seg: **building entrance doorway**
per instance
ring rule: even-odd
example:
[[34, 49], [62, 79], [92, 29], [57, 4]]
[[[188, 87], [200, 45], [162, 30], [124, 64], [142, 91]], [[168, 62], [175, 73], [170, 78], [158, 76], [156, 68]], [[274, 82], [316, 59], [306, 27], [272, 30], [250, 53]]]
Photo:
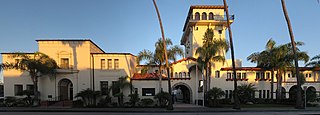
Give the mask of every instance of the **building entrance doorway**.
[[187, 84], [181, 83], [177, 83], [179, 84], [175, 84], [173, 87], [173, 95], [174, 99], [173, 99], [175, 103], [185, 103], [190, 104], [191, 100], [191, 90], [188, 86]]
[[59, 81], [59, 99], [60, 101], [67, 100], [73, 100], [73, 86], [72, 82], [68, 79], [63, 79]]

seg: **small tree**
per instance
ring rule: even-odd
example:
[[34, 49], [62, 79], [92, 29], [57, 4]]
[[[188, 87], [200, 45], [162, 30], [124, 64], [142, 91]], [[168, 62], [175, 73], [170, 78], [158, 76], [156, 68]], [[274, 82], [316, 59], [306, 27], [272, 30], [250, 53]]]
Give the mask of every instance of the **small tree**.
[[154, 99], [157, 99], [160, 106], [161, 107], [166, 107], [168, 105], [171, 98], [171, 95], [167, 92], [159, 92], [161, 93], [157, 93], [154, 97]]
[[126, 87], [130, 87], [132, 86], [128, 80], [126, 80], [130, 77], [127, 76], [125, 77], [120, 77], [113, 85], [112, 83], [111, 89], [114, 90], [120, 90], [120, 91], [116, 93], [118, 94], [113, 94], [115, 95], [113, 96], [118, 98], [118, 103], [122, 108], [123, 104], [123, 96], [124, 98], [123, 89]]
[[39, 104], [39, 99], [38, 82], [38, 78], [42, 76], [49, 75], [54, 75], [55, 73], [55, 71], [58, 67], [56, 61], [45, 54], [40, 52], [36, 52], [32, 54], [20, 53], [14, 53], [11, 57], [19, 60], [14, 63], [2, 63], [0, 68], [3, 69], [14, 69], [28, 72], [30, 76], [34, 86], [34, 91], [33, 89], [34, 95], [33, 107], [34, 106], [38, 106]]
[[242, 84], [239, 86], [238, 87], [238, 93], [239, 101], [244, 104], [250, 101], [252, 101], [253, 97], [254, 98], [252, 94], [256, 91], [256, 89], [254, 85], [255, 84], [250, 83], [248, 84]]
[[88, 88], [85, 90], [83, 90], [78, 93], [77, 93], [75, 97], [78, 98], [78, 97], [82, 99], [81, 100], [83, 103], [85, 107], [92, 106], [96, 106], [96, 103], [93, 102], [95, 102], [94, 99], [96, 99], [100, 97], [101, 95], [100, 91], [94, 91]]
[[32, 105], [33, 101], [33, 98], [30, 96], [34, 95], [34, 92], [31, 90], [24, 90], [20, 92], [19, 91], [17, 95], [23, 96], [23, 95], [27, 96], [23, 99], [27, 105]]
[[140, 101], [139, 95], [136, 93], [132, 94], [127, 95], [130, 97], [130, 100], [129, 100], [132, 107], [135, 107], [136, 103]]
[[214, 87], [207, 92], [207, 97], [210, 103], [211, 101], [213, 104], [213, 106], [217, 106], [218, 104], [217, 99], [218, 99], [224, 96], [225, 94], [222, 90], [221, 88]]

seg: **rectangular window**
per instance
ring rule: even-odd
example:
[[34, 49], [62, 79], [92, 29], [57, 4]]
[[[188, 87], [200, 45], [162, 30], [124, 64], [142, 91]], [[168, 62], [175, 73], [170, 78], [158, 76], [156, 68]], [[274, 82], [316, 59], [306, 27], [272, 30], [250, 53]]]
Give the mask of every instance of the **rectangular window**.
[[266, 90], [263, 90], [263, 98], [266, 98]]
[[266, 75], [267, 79], [270, 79], [270, 73], [267, 73]]
[[[119, 93], [120, 93], [120, 88], [118, 87], [113, 87], [112, 90], [112, 95], [114, 96]], [[113, 86], [117, 84], [119, 82], [117, 81], [112, 81], [112, 84]]]
[[218, 78], [220, 78], [220, 71], [216, 71], [215, 73], [215, 77]]
[[69, 58], [61, 58], [61, 60], [60, 67], [64, 69], [69, 69]]
[[199, 80], [198, 92], [203, 92], [203, 87], [204, 83], [203, 85], [203, 80]]
[[229, 90], [229, 98], [231, 99], [233, 96], [233, 90]]
[[101, 70], [104, 69], [105, 69], [105, 59], [101, 59]]
[[242, 79], [246, 79], [247, 77], [246, 73], [242, 73]]
[[231, 73], [229, 71], [227, 74], [227, 79], [233, 79], [231, 77]]
[[262, 90], [259, 90], [259, 98], [262, 98]]
[[114, 69], [119, 69], [119, 59], [114, 59]]
[[225, 90], [225, 99], [228, 99], [228, 90]]
[[142, 88], [142, 96], [154, 96], [155, 94], [155, 88]]
[[270, 90], [267, 90], [267, 97], [269, 100], [270, 96]]
[[34, 85], [32, 84], [28, 84], [27, 86], [26, 84], [26, 89], [32, 91], [34, 90]]
[[15, 96], [19, 95], [19, 93], [23, 91], [23, 85], [14, 85], [14, 88]]
[[261, 79], [265, 79], [265, 74], [266, 73], [262, 72], [260, 77]]
[[288, 78], [292, 77], [291, 76], [290, 72], [289, 74], [288, 72]]
[[112, 67], [112, 59], [108, 59], [107, 61], [108, 65], [108, 69], [111, 69]]
[[134, 90], [134, 94], [138, 94], [138, 88], [135, 88]]
[[237, 79], [241, 79], [241, 73], [237, 73]]
[[310, 72], [309, 77], [310, 79], [312, 77]]
[[100, 81], [100, 85], [101, 95], [107, 95], [108, 93], [108, 81]]

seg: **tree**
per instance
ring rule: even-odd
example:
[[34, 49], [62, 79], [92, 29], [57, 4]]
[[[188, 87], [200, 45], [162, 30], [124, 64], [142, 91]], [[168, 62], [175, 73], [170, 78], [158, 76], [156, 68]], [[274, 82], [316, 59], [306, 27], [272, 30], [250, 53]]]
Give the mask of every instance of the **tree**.
[[[164, 47], [163, 42], [161, 39], [157, 39], [159, 40], [155, 43], [155, 51], [153, 52], [150, 51], [145, 49], [139, 52], [137, 58], [138, 63], [140, 63], [142, 61], [146, 61], [147, 65], [157, 65], [159, 69], [160, 74], [159, 79], [159, 91], [161, 91], [162, 87], [161, 85], [162, 81], [162, 73], [161, 73], [163, 69], [163, 65], [165, 64], [165, 59], [163, 49]], [[173, 44], [171, 40], [172, 39], [167, 38], [165, 41], [167, 45], [165, 46], [167, 47], [171, 47], [167, 49], [168, 59], [171, 61], [176, 61], [176, 56], [183, 56], [183, 49], [177, 45], [172, 46], [170, 45], [174, 45]]]
[[161, 107], [166, 107], [169, 103], [170, 99], [171, 101], [171, 97], [170, 93], [166, 92], [161, 92], [157, 93], [154, 97], [154, 99], [157, 99], [160, 106]]
[[113, 95], [116, 97], [118, 97], [118, 103], [122, 108], [123, 104], [123, 99], [124, 95], [123, 93], [123, 89], [127, 87], [131, 87], [131, 83], [126, 79], [130, 78], [128, 76], [124, 77], [120, 77], [113, 85], [112, 83], [111, 89], [113, 90], [113, 93], [115, 93], [114, 91], [117, 90], [118, 90], [120, 91]]
[[317, 55], [310, 59], [310, 61], [305, 65], [307, 66], [316, 67], [320, 67], [320, 54], [318, 55]]
[[99, 91], [93, 91], [92, 89], [86, 88], [88, 89], [83, 90], [78, 93], [77, 93], [75, 97], [78, 98], [78, 97], [82, 99], [81, 100], [83, 103], [85, 107], [90, 106], [96, 106], [95, 99], [96, 99], [101, 96], [101, 92]]
[[[293, 51], [290, 43], [284, 44], [277, 46], [276, 47], [276, 42], [271, 39], [267, 42], [266, 48], [264, 51], [260, 52], [255, 52], [246, 58], [252, 62], [257, 63], [257, 67], [261, 67], [267, 70], [271, 70], [273, 75], [272, 76], [272, 80], [273, 82], [274, 71], [277, 71], [277, 77], [276, 75], [277, 81], [277, 99], [279, 103], [281, 99], [281, 91], [282, 85], [281, 87], [282, 81], [282, 75], [286, 72], [289, 67], [294, 67], [293, 60], [294, 60]], [[297, 51], [298, 58], [299, 60], [307, 62], [309, 59], [309, 57], [306, 52], [303, 52], [298, 49], [297, 48], [298, 53]], [[305, 44], [302, 42], [296, 42], [296, 46], [301, 46]]]
[[218, 99], [224, 96], [225, 95], [224, 90], [223, 92], [221, 88], [214, 87], [210, 89], [207, 93], [207, 97], [209, 101], [209, 102], [213, 102], [213, 106], [217, 106], [218, 104], [217, 99]]
[[253, 94], [255, 93], [256, 89], [254, 85], [255, 84], [250, 83], [248, 84], [242, 84], [239, 86], [238, 87], [238, 94], [237, 94], [239, 98], [239, 101], [244, 104], [245, 104], [250, 101], [252, 101], [253, 97], [254, 99]]
[[285, 17], [287, 24], [290, 37], [293, 51], [294, 59], [295, 71], [297, 83], [297, 87], [299, 87], [297, 91], [297, 98], [296, 105], [295, 107], [299, 109], [303, 109], [304, 107], [303, 105], [301, 92], [302, 92], [300, 88], [301, 87], [301, 83], [299, 73], [298, 56], [297, 52], [296, 43], [294, 39], [294, 35], [293, 33], [291, 24], [288, 14], [286, 7], [285, 1], [283, 0], [281, 0], [282, 7], [283, 11], [283, 13]]
[[5, 69], [14, 69], [28, 72], [30, 76], [34, 86], [34, 97], [33, 106], [37, 106], [39, 105], [39, 101], [38, 82], [38, 78], [43, 76], [47, 75], [51, 76], [55, 74], [55, 71], [58, 67], [56, 61], [45, 54], [40, 52], [36, 52], [32, 54], [20, 53], [14, 53], [11, 57], [19, 60], [13, 63], [5, 63], [1, 64], [2, 67], [0, 68]]
[[236, 95], [238, 91], [237, 88], [236, 70], [235, 67], [235, 60], [234, 49], [232, 36], [232, 32], [230, 24], [229, 16], [228, 7], [226, 0], [223, 0], [224, 5], [224, 9], [226, 13], [227, 22], [227, 26], [229, 34], [230, 47], [231, 51], [232, 63], [233, 76], [234, 84], [234, 104], [233, 108], [236, 109], [240, 109], [240, 105], [237, 95]]
[[[225, 59], [224, 55], [220, 55], [225, 52], [222, 51], [227, 51], [229, 47], [228, 43], [224, 40], [218, 39], [214, 39], [213, 30], [210, 28], [208, 28], [205, 33], [203, 37], [203, 46], [197, 48], [196, 50], [196, 54], [199, 55], [197, 61], [202, 68], [205, 68], [202, 70], [206, 70], [204, 72], [205, 76], [204, 83], [204, 92], [207, 93], [207, 92], [210, 87], [210, 86], [207, 85], [211, 83], [207, 81], [210, 81], [212, 61], [224, 62], [225, 60]], [[205, 95], [206, 98], [206, 94]]]

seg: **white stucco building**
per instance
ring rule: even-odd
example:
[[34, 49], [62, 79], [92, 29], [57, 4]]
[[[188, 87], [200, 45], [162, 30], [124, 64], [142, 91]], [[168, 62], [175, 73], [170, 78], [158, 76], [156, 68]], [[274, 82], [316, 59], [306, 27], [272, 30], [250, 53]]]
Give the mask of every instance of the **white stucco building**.
[[[118, 78], [127, 76], [131, 78], [130, 81], [133, 85], [135, 89], [126, 88], [124, 91], [125, 101], [129, 101], [127, 95], [133, 92], [138, 93], [140, 98], [151, 98], [160, 91], [158, 75], [154, 73], [158, 70], [156, 66], [148, 66], [150, 67], [146, 74], [141, 74], [142, 67], [148, 65], [138, 65], [136, 62], [136, 56], [130, 53], [107, 53], [91, 40], [87, 39], [77, 39], [73, 40], [57, 39], [42, 39], [37, 41], [38, 51], [46, 54], [55, 60], [58, 64], [60, 68], [55, 76], [50, 77], [46, 76], [41, 77], [38, 84], [40, 93], [40, 98], [42, 101], [49, 100], [75, 100], [74, 96], [79, 92], [88, 88], [99, 91], [103, 91], [110, 87]], [[194, 103], [198, 100], [203, 100], [203, 78], [201, 70], [197, 65], [196, 59], [198, 56], [194, 53], [198, 47], [202, 46], [203, 42], [202, 38], [208, 27], [214, 29], [214, 39], [225, 39], [226, 31], [226, 19], [223, 6], [191, 6], [186, 19], [181, 40], [181, 44], [185, 49], [185, 58], [179, 60], [170, 64], [172, 89], [179, 89], [181, 94], [179, 98], [186, 103]], [[247, 83], [253, 83], [257, 87], [256, 98], [268, 98], [275, 97], [276, 85], [276, 78], [272, 83], [270, 71], [262, 68], [250, 67], [242, 67], [241, 60], [236, 60], [238, 84]], [[212, 62], [212, 73], [208, 81], [209, 88], [216, 87], [222, 88], [226, 94], [225, 98], [232, 98], [233, 83], [231, 73], [231, 60], [224, 62]], [[16, 96], [19, 91], [33, 88], [32, 82], [28, 73], [17, 70], [3, 70], [4, 82], [4, 96]], [[316, 91], [320, 90], [319, 81], [319, 74], [320, 68], [301, 68], [301, 72], [306, 76], [306, 83], [303, 85]], [[283, 76], [282, 91], [287, 92], [295, 85], [295, 77], [292, 77], [292, 73], [289, 71]], [[17, 59], [9, 57], [14, 53], [2, 53], [2, 62], [6, 62], [13, 63]], [[168, 91], [168, 83], [167, 76], [164, 74], [162, 82], [162, 91]], [[283, 93], [285, 98], [289, 97], [288, 93]], [[271, 84], [275, 87], [271, 91]], [[234, 18], [231, 15], [232, 22]], [[225, 56], [225, 53], [219, 55]]]

